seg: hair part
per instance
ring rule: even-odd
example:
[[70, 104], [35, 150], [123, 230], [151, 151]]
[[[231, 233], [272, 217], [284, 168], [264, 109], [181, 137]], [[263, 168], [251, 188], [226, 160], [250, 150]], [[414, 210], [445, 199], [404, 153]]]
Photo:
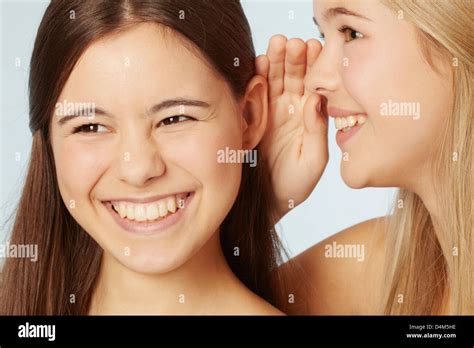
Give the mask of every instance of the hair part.
[[[50, 125], [55, 105], [68, 78], [78, 60], [87, 48], [97, 40], [139, 23], [156, 23], [181, 37], [199, 52], [218, 75], [225, 80], [237, 101], [245, 94], [247, 84], [255, 73], [254, 63], [255, 54], [249, 26], [239, 1], [213, 0], [190, 1], [182, 0], [143, 0], [139, 1], [117, 0], [53, 0], [48, 7], [40, 24], [32, 54], [29, 84], [30, 128], [33, 135], [32, 149], [26, 181], [16, 214], [11, 239], [12, 243], [30, 243], [38, 245], [39, 252], [37, 264], [25, 259], [7, 259], [3, 269], [0, 293], [0, 313], [20, 315], [44, 315], [87, 314], [99, 271], [102, 249], [71, 216], [60, 196], [50, 139]], [[271, 219], [270, 202], [273, 196], [265, 160], [259, 152], [259, 163], [256, 168], [244, 167], [238, 198], [221, 227], [221, 244], [226, 260], [239, 279], [251, 290], [273, 304], [277, 304], [278, 272], [274, 271], [280, 257], [280, 244]], [[233, 253], [236, 246], [241, 250], [242, 256], [236, 258]]]

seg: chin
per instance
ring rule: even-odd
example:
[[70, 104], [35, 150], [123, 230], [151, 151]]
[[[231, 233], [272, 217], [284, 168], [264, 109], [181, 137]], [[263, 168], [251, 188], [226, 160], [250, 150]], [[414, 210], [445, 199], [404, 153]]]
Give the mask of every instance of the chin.
[[347, 165], [341, 164], [341, 176], [345, 184], [351, 188], [358, 189], [365, 188], [369, 186], [369, 181], [367, 175], [367, 171], [363, 172]]
[[121, 256], [117, 259], [123, 266], [132, 271], [138, 273], [152, 275], [164, 274], [172, 271], [178, 268], [185, 263], [186, 259], [187, 258], [179, 257], [176, 255], [168, 255], [161, 257], [156, 253], [148, 254], [150, 253], [140, 253], [139, 255]]

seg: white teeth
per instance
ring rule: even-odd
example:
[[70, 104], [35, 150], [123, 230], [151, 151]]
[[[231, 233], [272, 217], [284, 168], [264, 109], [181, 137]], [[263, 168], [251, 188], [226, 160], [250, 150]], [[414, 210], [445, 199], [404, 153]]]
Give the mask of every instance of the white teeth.
[[350, 116], [347, 118], [348, 124], [349, 127], [353, 127], [356, 123], [357, 121], [355, 117], [354, 116]]
[[118, 211], [121, 217], [123, 218], [127, 215], [126, 212], [127, 212], [126, 207], [124, 202], [120, 202], [119, 205], [119, 209]]
[[159, 207], [159, 213], [160, 217], [163, 217], [167, 215], [168, 213], [167, 205], [165, 201], [159, 201], [158, 205]]
[[177, 208], [176, 206], [176, 202], [174, 198], [169, 198], [167, 201], [167, 207], [168, 211], [172, 212], [173, 213], [175, 212]]
[[342, 128], [346, 128], [348, 125], [347, 119], [345, 118], [341, 118], [341, 122]]
[[137, 205], [136, 207], [135, 205], [134, 216], [135, 220], [138, 221], [146, 221], [147, 218], [146, 213], [146, 207], [145, 207], [142, 205]]
[[134, 210], [134, 206], [130, 204], [128, 204], [126, 205], [125, 216], [127, 218], [133, 220], [135, 215]]
[[361, 116], [359, 115], [357, 119], [358, 124], [362, 125], [363, 124], [365, 123], [367, 118], [365, 116]]
[[116, 202], [112, 202], [114, 209], [120, 216], [120, 217], [141, 222], [157, 220], [157, 219], [165, 217], [170, 214], [175, 213], [178, 209], [184, 207], [184, 199], [188, 196], [181, 194], [177, 196], [172, 196], [155, 202], [144, 204], [137, 204], [125, 201]]
[[147, 207], [146, 214], [147, 212], [147, 219], [149, 220], [153, 220], [157, 219], [160, 215], [159, 214], [158, 208], [157, 208], [156, 204], [149, 204]]
[[359, 125], [363, 125], [366, 121], [367, 117], [364, 115], [351, 115], [347, 117], [335, 117], [335, 121], [334, 119], [336, 129], [345, 132], [349, 131], [351, 128], [358, 124]]

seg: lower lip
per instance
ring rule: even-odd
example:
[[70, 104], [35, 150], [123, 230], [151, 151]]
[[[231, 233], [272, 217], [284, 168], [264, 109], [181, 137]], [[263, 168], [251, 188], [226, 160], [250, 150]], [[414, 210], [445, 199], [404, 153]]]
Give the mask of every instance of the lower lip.
[[340, 146], [346, 142], [352, 137], [356, 134], [363, 125], [361, 125], [357, 124], [357, 125], [352, 127], [349, 131], [345, 132], [341, 131], [343, 130], [338, 130], [336, 134], [336, 141], [339, 146]]
[[124, 230], [131, 233], [138, 234], [146, 235], [165, 232], [164, 231], [174, 225], [180, 220], [187, 209], [191, 201], [194, 196], [194, 191], [184, 200], [184, 207], [179, 209], [174, 213], [170, 214], [163, 218], [159, 220], [150, 222], [140, 222], [123, 218], [112, 208], [111, 202], [103, 202], [106, 208], [110, 213], [115, 222]]

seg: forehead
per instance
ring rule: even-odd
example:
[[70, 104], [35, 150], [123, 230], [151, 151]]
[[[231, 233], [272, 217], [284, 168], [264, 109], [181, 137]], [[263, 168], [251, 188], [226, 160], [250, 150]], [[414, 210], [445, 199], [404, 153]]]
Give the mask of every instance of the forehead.
[[211, 91], [217, 87], [223, 89], [219, 85], [222, 81], [195, 47], [177, 34], [168, 29], [156, 24], [139, 24], [117, 33], [112, 34], [100, 39], [89, 46], [77, 62], [63, 90], [62, 95], [73, 95], [78, 98], [94, 97], [103, 100], [112, 100], [122, 96], [132, 98], [138, 95], [144, 100], [157, 94], [164, 98], [168, 96], [176, 96], [176, 93], [185, 94], [195, 94], [201, 91]]
[[354, 12], [362, 14], [369, 17], [374, 17], [381, 8], [382, 4], [380, 0], [313, 0], [313, 11], [315, 16], [317, 15], [319, 19], [324, 20], [323, 16], [329, 9], [336, 8], [345, 8]]

